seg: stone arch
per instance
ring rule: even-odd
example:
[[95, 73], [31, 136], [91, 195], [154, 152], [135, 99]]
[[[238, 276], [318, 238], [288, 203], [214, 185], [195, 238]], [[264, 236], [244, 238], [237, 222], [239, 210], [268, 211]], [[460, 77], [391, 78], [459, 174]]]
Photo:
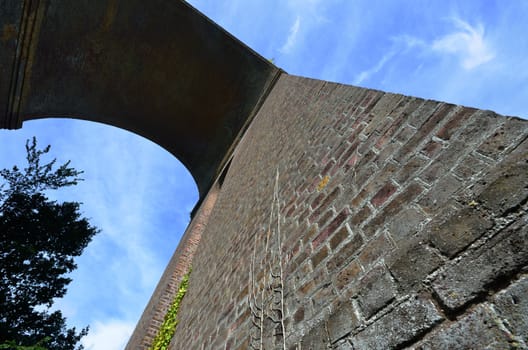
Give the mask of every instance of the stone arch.
[[79, 0], [73, 5], [69, 0], [0, 0], [0, 106], [4, 107], [0, 114], [0, 128], [20, 128], [25, 120], [61, 116], [100, 122], [131, 131], [153, 141], [177, 157], [189, 170], [197, 183], [201, 198], [205, 195], [228, 158], [231, 149], [276, 80], [281, 71], [183, 1], [154, 0], [147, 2], [139, 0]]

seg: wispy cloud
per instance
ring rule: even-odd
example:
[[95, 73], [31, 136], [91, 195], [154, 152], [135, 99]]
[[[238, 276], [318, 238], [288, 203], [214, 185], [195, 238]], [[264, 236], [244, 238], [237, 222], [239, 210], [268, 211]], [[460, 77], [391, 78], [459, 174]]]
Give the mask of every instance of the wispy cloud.
[[103, 322], [95, 322], [87, 336], [82, 339], [82, 343], [86, 350], [122, 350], [125, 346], [135, 326], [135, 323], [124, 322], [117, 320], [107, 320]]
[[369, 79], [375, 74], [382, 70], [383, 68], [386, 64], [396, 53], [395, 51], [390, 51], [390, 52], [384, 55], [377, 63], [377, 64], [370, 68], [359, 73], [354, 80], [353, 84], [358, 85], [362, 84], [365, 81]]
[[458, 18], [454, 17], [449, 20], [455, 25], [455, 31], [448, 34], [433, 41], [432, 46], [433, 50], [443, 54], [449, 54], [456, 55], [460, 61], [463, 68], [469, 70], [479, 66], [490, 61], [495, 57], [495, 53], [486, 40], [484, 26], [480, 23], [474, 26]]
[[457, 17], [453, 17], [448, 20], [453, 24], [454, 30], [431, 41], [427, 41], [421, 38], [410, 35], [399, 35], [392, 38], [392, 45], [384, 55], [378, 60], [376, 64], [369, 68], [364, 70], [357, 74], [353, 82], [355, 85], [359, 85], [370, 79], [376, 74], [383, 70], [390, 60], [398, 56], [412, 52], [416, 54], [423, 53], [445, 56], [445, 55], [454, 56], [460, 61], [460, 65], [466, 70], [471, 70], [492, 60], [495, 55], [490, 43], [486, 40], [484, 26], [480, 24], [473, 26]]
[[298, 15], [294, 22], [291, 26], [289, 32], [289, 34], [284, 45], [278, 50], [282, 53], [286, 54], [290, 53], [294, 46], [295, 46], [298, 36], [301, 23], [301, 19]]

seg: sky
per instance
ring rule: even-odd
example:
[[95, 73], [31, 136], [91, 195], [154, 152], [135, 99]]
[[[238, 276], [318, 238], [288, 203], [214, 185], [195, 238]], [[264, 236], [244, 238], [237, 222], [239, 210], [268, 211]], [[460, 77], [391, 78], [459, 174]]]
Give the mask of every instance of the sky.
[[[528, 0], [399, 0], [191, 0], [191, 4], [252, 48], [288, 73], [492, 110], [505, 115], [528, 117]], [[56, 194], [56, 199], [82, 202], [82, 212], [101, 231], [81, 256], [67, 295], [56, 303], [68, 319], [68, 325], [80, 328], [90, 324], [90, 334], [82, 340], [87, 350], [118, 350], [123, 349], [179, 240], [189, 221], [189, 215], [197, 200], [196, 185], [188, 172], [173, 156], [148, 140], [117, 128], [89, 122], [61, 119], [29, 121], [18, 131], [0, 131], [0, 169], [24, 162], [26, 139], [36, 136], [41, 146], [52, 144], [51, 155], [63, 162], [71, 159], [74, 167], [85, 171], [82, 184]]]

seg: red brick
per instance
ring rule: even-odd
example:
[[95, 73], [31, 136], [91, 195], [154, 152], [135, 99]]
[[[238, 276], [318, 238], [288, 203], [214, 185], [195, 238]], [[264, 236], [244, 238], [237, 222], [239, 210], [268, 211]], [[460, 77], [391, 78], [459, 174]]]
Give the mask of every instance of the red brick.
[[456, 131], [459, 130], [459, 126], [468, 119], [469, 116], [475, 113], [476, 109], [464, 107], [453, 115], [450, 119], [436, 134], [436, 136], [445, 140], [449, 140]]
[[378, 192], [371, 200], [371, 202], [374, 206], [379, 207], [383, 205], [397, 190], [396, 186], [395, 186], [391, 183], [387, 183], [386, 185], [381, 188]]
[[350, 211], [348, 208], [344, 208], [330, 223], [326, 226], [312, 242], [312, 245], [314, 249], [316, 248], [324, 241], [333, 233], [337, 230], [342, 223], [349, 217]]
[[441, 104], [431, 117], [422, 125], [417, 126], [418, 128], [416, 132], [405, 144], [398, 152], [394, 157], [395, 160], [401, 163], [411, 154], [416, 153], [416, 149], [422, 141], [423, 142], [436, 126], [453, 110], [454, 106], [449, 104]]
[[439, 153], [443, 146], [441, 143], [435, 141], [431, 141], [422, 149], [422, 153], [429, 157], [430, 158], [434, 157], [435, 155]]

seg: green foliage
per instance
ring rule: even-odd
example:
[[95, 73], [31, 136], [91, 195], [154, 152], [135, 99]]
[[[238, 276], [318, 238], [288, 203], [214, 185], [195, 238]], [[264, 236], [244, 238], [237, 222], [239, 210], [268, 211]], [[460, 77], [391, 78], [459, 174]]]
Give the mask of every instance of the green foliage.
[[50, 151], [49, 146], [42, 150], [37, 149], [36, 141], [34, 137], [32, 141], [26, 143], [28, 166], [22, 170], [15, 166], [11, 169], [0, 170], [0, 179], [4, 179], [0, 186], [0, 349], [33, 350], [64, 350], [83, 349], [78, 343], [87, 332], [86, 328], [77, 333], [75, 328], [67, 329], [61, 311], [50, 311], [55, 298], [61, 298], [66, 292], [66, 287], [72, 280], [65, 275], [77, 268], [73, 258], [79, 256], [97, 232], [79, 212], [80, 204], [76, 202], [66, 202], [60, 203], [47, 199], [45, 192], [77, 184], [81, 172], [69, 167], [69, 162], [56, 168], [56, 160], [41, 165], [41, 157]]
[[187, 291], [189, 279], [191, 271], [189, 271], [183, 278], [180, 285], [177, 293], [165, 316], [164, 320], [149, 350], [164, 350], [168, 349], [168, 347], [173, 337], [177, 324], [178, 324], [177, 315], [181, 302]]
[[50, 341], [50, 337], [47, 337], [42, 340], [37, 343], [37, 344], [29, 346], [18, 345], [13, 341], [6, 342], [2, 344], [0, 344], [0, 349], [13, 350], [47, 350], [47, 348], [43, 346], [48, 342]]

